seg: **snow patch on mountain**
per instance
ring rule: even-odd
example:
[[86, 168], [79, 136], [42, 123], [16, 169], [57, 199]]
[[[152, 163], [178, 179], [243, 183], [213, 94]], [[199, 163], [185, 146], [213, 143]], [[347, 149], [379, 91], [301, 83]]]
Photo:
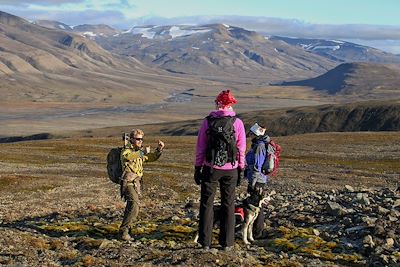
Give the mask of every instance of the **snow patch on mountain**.
[[324, 45], [306, 44], [300, 44], [301, 47], [306, 50], [315, 50], [330, 49], [334, 51], [335, 51], [341, 48], [341, 46], [339, 45]]
[[85, 35], [83, 36], [96, 37], [97, 35], [97, 34], [93, 32], [88, 31], [81, 34]]
[[332, 46], [327, 46], [319, 45], [321, 46], [316, 46], [312, 47], [313, 50], [324, 49], [330, 49], [334, 51], [340, 49], [341, 47], [340, 45]]
[[131, 33], [135, 35], [136, 34], [141, 34], [143, 38], [153, 39], [157, 32], [151, 31], [154, 27], [134, 27], [129, 30], [129, 31], [123, 33]]
[[184, 28], [180, 26], [172, 26], [168, 29], [162, 31], [158, 33], [157, 30], [158, 26], [154, 26], [150, 27], [134, 27], [127, 31], [122, 33], [141, 34], [143, 38], [153, 39], [157, 37], [158, 36], [167, 36], [167, 35], [171, 36], [171, 39], [178, 38], [176, 37], [189, 36], [194, 34], [205, 33], [211, 31], [211, 29], [206, 29], [208, 28], [202, 29], [196, 28], [192, 29], [188, 28]]
[[211, 31], [211, 29], [189, 30], [181, 29], [181, 28], [176, 26], [172, 26], [169, 31], [169, 35], [170, 34], [172, 38], [178, 38], [176, 37], [186, 36], [199, 33], [205, 33]]
[[345, 42], [344, 41], [336, 40], [331, 40], [329, 41], [334, 42], [340, 44], [345, 44]]

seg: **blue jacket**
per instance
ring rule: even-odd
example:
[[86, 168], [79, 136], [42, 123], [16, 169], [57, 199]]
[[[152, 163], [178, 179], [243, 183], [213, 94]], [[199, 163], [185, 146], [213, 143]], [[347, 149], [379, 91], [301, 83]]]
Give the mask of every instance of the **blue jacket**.
[[267, 156], [267, 150], [266, 143], [268, 143], [270, 139], [268, 135], [266, 135], [261, 137], [257, 137], [253, 139], [250, 151], [246, 155], [246, 177], [251, 185], [253, 186], [257, 183], [267, 183], [269, 178], [268, 175], [262, 173], [262, 167], [265, 160]]

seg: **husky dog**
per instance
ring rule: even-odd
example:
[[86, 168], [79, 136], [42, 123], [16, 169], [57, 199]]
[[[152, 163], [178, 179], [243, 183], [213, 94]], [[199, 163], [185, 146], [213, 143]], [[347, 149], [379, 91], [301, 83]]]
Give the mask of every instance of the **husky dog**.
[[242, 229], [242, 239], [245, 244], [249, 244], [254, 241], [253, 234], [253, 226], [255, 221], [262, 210], [262, 206], [268, 204], [271, 199], [272, 194], [273, 195], [277, 193], [273, 190], [267, 194], [265, 189], [266, 185], [265, 183], [255, 183], [254, 187], [249, 185], [248, 190], [249, 195], [243, 202], [244, 215], [245, 215], [244, 221]]
[[[256, 200], [252, 200], [252, 202], [248, 201], [245, 202], [244, 209], [245, 218], [242, 229], [242, 238], [243, 242], [247, 245], [254, 241], [253, 234], [253, 225], [260, 212], [262, 212], [261, 207], [262, 209], [262, 205], [266, 205], [271, 200], [271, 196], [269, 194], [268, 196], [260, 197], [256, 197]], [[248, 199], [252, 197], [251, 195]]]
[[[244, 221], [244, 212], [242, 207], [240, 206], [236, 206], [234, 216], [235, 214], [235, 229], [240, 229]], [[216, 205], [214, 205], [213, 212], [214, 213], [213, 220], [213, 227], [219, 227], [220, 223], [220, 210], [221, 206], [218, 204]], [[199, 235], [197, 231], [194, 241], [196, 244], [198, 241]]]

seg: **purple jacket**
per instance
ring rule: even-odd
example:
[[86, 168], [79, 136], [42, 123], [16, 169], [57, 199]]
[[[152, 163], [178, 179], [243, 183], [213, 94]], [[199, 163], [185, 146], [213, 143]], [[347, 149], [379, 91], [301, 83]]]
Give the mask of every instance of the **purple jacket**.
[[[195, 166], [200, 166], [205, 165], [210, 166], [216, 169], [228, 170], [233, 169], [239, 168], [244, 169], [245, 165], [246, 138], [245, 130], [243, 122], [237, 117], [233, 125], [234, 127], [239, 157], [238, 156], [239, 160], [233, 165], [229, 162], [222, 166], [211, 166], [211, 163], [206, 162], [207, 136], [206, 132], [208, 128], [208, 123], [207, 119], [204, 119], [201, 126], [199, 130], [196, 148]], [[220, 110], [216, 110], [218, 111], [213, 111], [209, 114], [213, 117], [234, 116], [236, 115], [234, 111]]]
[[246, 177], [251, 185], [254, 186], [256, 182], [261, 183], [267, 183], [269, 178], [269, 177], [262, 172], [262, 168], [265, 160], [268, 155], [267, 151], [268, 145], [266, 147], [266, 142], [268, 143], [270, 139], [269, 136], [264, 136], [262, 137], [254, 138], [252, 141], [252, 145], [250, 151], [246, 154], [247, 172], [247, 177]]

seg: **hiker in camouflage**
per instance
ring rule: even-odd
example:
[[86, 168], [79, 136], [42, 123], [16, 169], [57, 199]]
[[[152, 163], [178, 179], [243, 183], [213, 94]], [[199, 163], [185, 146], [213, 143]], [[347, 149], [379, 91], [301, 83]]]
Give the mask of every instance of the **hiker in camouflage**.
[[[201, 186], [200, 214], [199, 231], [199, 242], [204, 249], [209, 249], [211, 245], [213, 222], [213, 208], [215, 195], [218, 184], [219, 184], [221, 196], [220, 227], [219, 243], [223, 250], [232, 250], [234, 243], [235, 219], [234, 213], [235, 205], [235, 188], [240, 182], [241, 171], [244, 167], [245, 161], [246, 140], [245, 131], [243, 123], [240, 119], [235, 117], [235, 113], [232, 108], [232, 105], [238, 103], [229, 90], [220, 93], [215, 100], [216, 110], [211, 112], [209, 116], [203, 120], [202, 124], [199, 130], [196, 148], [195, 171], [194, 178], [196, 183]], [[216, 121], [231, 124], [227, 127], [221, 123], [217, 124], [221, 134], [219, 138], [226, 140], [223, 142], [213, 142], [213, 134], [216, 130], [210, 130]], [[215, 147], [211, 144], [220, 144], [227, 149], [223, 152], [219, 147]]]
[[119, 230], [119, 238], [127, 241], [132, 239], [129, 233], [132, 222], [137, 218], [139, 211], [139, 198], [141, 195], [141, 185], [143, 173], [143, 163], [148, 162], [156, 161], [161, 155], [164, 145], [162, 141], [158, 140], [158, 146], [154, 152], [150, 152], [150, 147], [143, 147], [143, 140], [144, 132], [139, 129], [134, 129], [129, 136], [130, 137], [129, 141], [121, 153], [121, 160], [123, 172], [120, 189], [121, 196], [127, 202], [122, 223]]

